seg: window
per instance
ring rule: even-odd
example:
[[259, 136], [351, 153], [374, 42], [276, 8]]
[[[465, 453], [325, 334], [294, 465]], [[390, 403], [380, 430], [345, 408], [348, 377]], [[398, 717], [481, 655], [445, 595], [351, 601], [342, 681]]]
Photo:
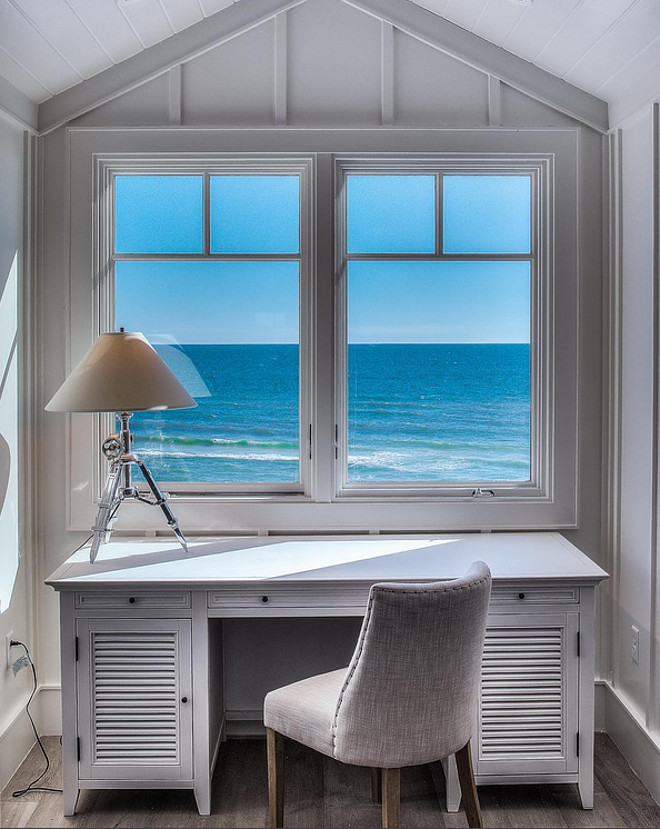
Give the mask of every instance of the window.
[[300, 168], [272, 171], [266, 166], [231, 165], [193, 174], [114, 175], [114, 247], [111, 258], [114, 290], [114, 327], [142, 331], [198, 403], [197, 409], [135, 413], [132, 423], [136, 451], [147, 462], [156, 478], [179, 489], [221, 486], [293, 489], [302, 487], [306, 473], [301, 457], [301, 411], [308, 388], [301, 389], [301, 279], [307, 280], [307, 257], [301, 242], [301, 190], [308, 178]]
[[[123, 326], [144, 331], [198, 401], [198, 409], [135, 414], [136, 446], [171, 499], [185, 532], [391, 532], [572, 527], [577, 514], [578, 404], [578, 142], [574, 130], [137, 130], [71, 130], [70, 364], [74, 366], [99, 332]], [[70, 527], [83, 530], [91, 525], [106, 469], [97, 447], [114, 425], [102, 415], [70, 417]], [[126, 531], [163, 530], [161, 518], [140, 504], [127, 504], [118, 528]]]
[[475, 161], [469, 169], [442, 162], [379, 159], [339, 162], [337, 168], [339, 195], [337, 259], [340, 285], [338, 354], [340, 411], [338, 488], [343, 495], [430, 491], [450, 493], [463, 486], [489, 497], [495, 490], [537, 487], [541, 473], [538, 440], [544, 425], [535, 394], [548, 379], [540, 376], [540, 283], [544, 269], [537, 238], [538, 170]]

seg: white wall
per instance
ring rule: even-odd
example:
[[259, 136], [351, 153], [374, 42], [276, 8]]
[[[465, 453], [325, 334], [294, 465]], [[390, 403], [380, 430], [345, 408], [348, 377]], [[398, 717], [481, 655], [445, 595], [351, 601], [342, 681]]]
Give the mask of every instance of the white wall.
[[[77, 119], [75, 126], [101, 127], [134, 126], [252, 126], [266, 128], [282, 122], [284, 126], [337, 127], [411, 126], [580, 128], [580, 170], [575, 192], [580, 196], [580, 222], [583, 244], [580, 255], [580, 369], [583, 392], [580, 403], [580, 528], [567, 536], [596, 561], [600, 557], [601, 371], [602, 308], [601, 137], [594, 131], [506, 86], [501, 86], [501, 108], [488, 110], [488, 76], [400, 32], [394, 31], [391, 106], [383, 97], [381, 70], [381, 22], [337, 0], [311, 0], [286, 14], [286, 55], [278, 55], [279, 75], [273, 77], [277, 48], [282, 48], [281, 25], [271, 20], [181, 67], [181, 99], [170, 94], [178, 86], [178, 74], [165, 75]], [[65, 300], [69, 276], [67, 195], [69, 155], [66, 131], [62, 128], [42, 139], [44, 171], [43, 186], [44, 227], [43, 274], [47, 274], [41, 308], [44, 330], [42, 354], [44, 377], [43, 404], [65, 376], [66, 333], [70, 314]], [[67, 501], [62, 483], [68, 453], [62, 416], [45, 416], [40, 490], [47, 538], [40, 555], [40, 579], [48, 576], [86, 535], [66, 531]], [[41, 588], [41, 668], [47, 685], [58, 685], [56, 596], [49, 589]], [[300, 649], [344, 653], [346, 631], [320, 648], [317, 628], [307, 634], [293, 621], [284, 623], [300, 637]], [[244, 645], [252, 635], [250, 627], [235, 623], [228, 627], [228, 658], [246, 661]], [[229, 688], [228, 708], [252, 708], [238, 686]], [[255, 661], [255, 653], [249, 653], [244, 669]], [[262, 637], [266, 656], [270, 646]]]
[[[660, 627], [660, 585], [658, 581], [658, 460], [660, 456], [657, 396], [660, 389], [658, 378], [658, 242], [656, 234], [660, 224], [658, 209], [658, 124], [651, 104], [626, 121], [612, 138], [613, 210], [621, 214], [620, 236], [615, 222], [613, 239], [614, 259], [613, 280], [621, 296], [618, 308], [620, 323], [613, 342], [620, 355], [613, 368], [620, 378], [619, 394], [612, 398], [612, 411], [621, 415], [613, 421], [613, 465], [621, 457], [609, 515], [614, 530], [611, 547], [612, 582], [608, 591], [612, 598], [611, 613], [610, 693], [605, 726], [656, 798], [660, 800]], [[631, 656], [631, 627], [639, 629], [639, 664]]]
[[30, 618], [30, 578], [26, 558], [21, 558], [20, 526], [22, 505], [19, 497], [22, 480], [19, 422], [20, 413], [19, 378], [22, 344], [22, 327], [20, 323], [23, 256], [23, 133], [0, 117], [0, 191], [2, 202], [2, 213], [0, 221], [0, 642], [3, 648], [0, 663], [0, 788], [4, 785], [17, 762], [27, 753], [32, 741], [27, 718], [21, 713], [31, 686], [31, 678], [26, 670], [15, 678], [5, 666], [4, 647], [6, 634], [13, 630], [14, 638], [25, 641], [32, 649]]

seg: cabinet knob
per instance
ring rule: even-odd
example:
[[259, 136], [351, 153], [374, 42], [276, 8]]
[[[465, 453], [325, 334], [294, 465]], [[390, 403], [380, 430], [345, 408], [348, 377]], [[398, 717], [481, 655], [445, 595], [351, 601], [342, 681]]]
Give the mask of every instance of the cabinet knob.
[[184, 704], [186, 704], [188, 701], [188, 697], [186, 696], [184, 696], [181, 698], [181, 702]]
[[525, 594], [526, 593], [522, 592], [518, 594], [518, 598], [522, 600], [525, 599]]
[[261, 598], [262, 603], [268, 603], [269, 601], [269, 597], [264, 595]]
[[135, 597], [131, 597], [128, 599], [129, 603], [134, 604], [136, 601]]

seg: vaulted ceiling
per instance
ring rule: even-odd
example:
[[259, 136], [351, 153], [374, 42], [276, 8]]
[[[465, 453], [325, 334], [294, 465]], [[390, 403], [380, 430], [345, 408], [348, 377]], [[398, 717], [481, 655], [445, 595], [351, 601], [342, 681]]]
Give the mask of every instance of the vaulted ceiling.
[[[463, 0], [417, 0], [415, 4], [534, 65], [611, 104], [616, 102], [660, 73], [660, 0]], [[253, 4], [258, 0], [0, 0], [0, 75], [32, 101], [40, 104], [215, 14], [224, 14], [230, 6]], [[413, 0], [396, 0], [401, 7], [410, 6]]]

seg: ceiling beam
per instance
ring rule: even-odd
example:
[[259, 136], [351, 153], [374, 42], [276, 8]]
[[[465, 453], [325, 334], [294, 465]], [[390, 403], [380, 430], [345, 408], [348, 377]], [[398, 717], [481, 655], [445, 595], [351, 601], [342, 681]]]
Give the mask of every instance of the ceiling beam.
[[266, 21], [282, 11], [300, 4], [306, 0], [245, 0], [233, 4], [187, 28], [53, 97], [39, 106], [38, 124], [40, 133], [45, 134], [75, 118], [135, 88], [180, 64], [216, 47], [226, 41]]
[[510, 86], [602, 132], [607, 132], [609, 128], [608, 106], [606, 102], [492, 43], [423, 8], [410, 0], [342, 0], [350, 5], [382, 20], [386, 20], [413, 37], [499, 79]]
[[38, 105], [0, 75], [0, 115], [22, 128], [36, 133], [38, 126]]

